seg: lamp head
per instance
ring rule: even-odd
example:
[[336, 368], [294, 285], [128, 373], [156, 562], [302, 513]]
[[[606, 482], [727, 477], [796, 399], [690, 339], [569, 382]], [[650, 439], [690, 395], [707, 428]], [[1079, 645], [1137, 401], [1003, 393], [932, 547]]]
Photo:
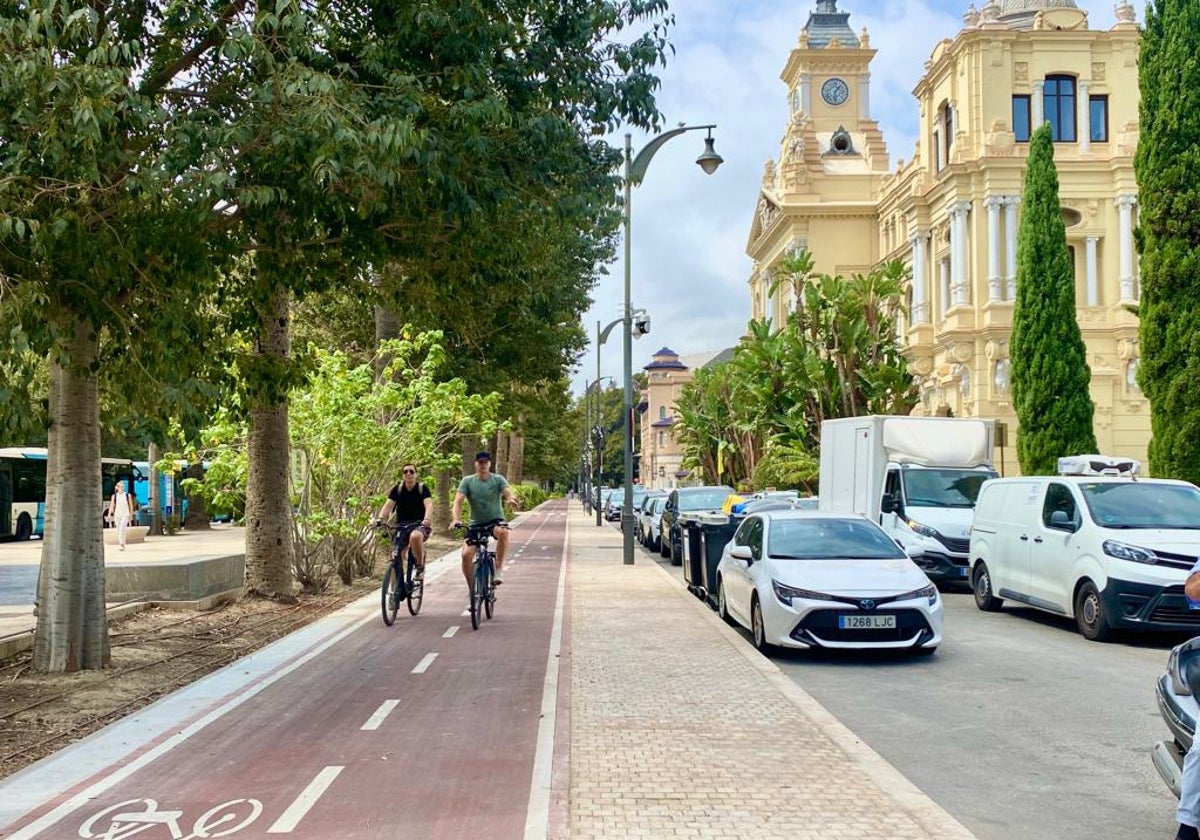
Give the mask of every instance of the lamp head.
[[705, 173], [710, 175], [714, 173], [723, 162], [723, 158], [715, 151], [714, 144], [715, 141], [711, 134], [705, 139], [705, 151], [697, 158], [696, 163], [702, 168]]

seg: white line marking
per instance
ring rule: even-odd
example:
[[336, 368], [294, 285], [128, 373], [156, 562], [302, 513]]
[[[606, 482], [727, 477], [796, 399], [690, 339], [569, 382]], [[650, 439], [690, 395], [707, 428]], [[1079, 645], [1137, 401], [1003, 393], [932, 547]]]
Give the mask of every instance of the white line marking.
[[470, 608], [468, 607], [468, 608], [463, 610], [463, 611], [460, 616], [469, 616], [470, 614]]
[[447, 629], [443, 635], [443, 638], [452, 638], [457, 632], [459, 628], [458, 626], [452, 626]]
[[549, 829], [554, 749], [563, 618], [569, 537], [569, 519], [564, 535], [552, 633], [549, 648], [531, 785], [524, 836], [525, 840], [547, 840]]
[[430, 666], [439, 655], [436, 651], [432, 653], [428, 653], [417, 665], [412, 671], [413, 674], [422, 674], [426, 672]]
[[377, 730], [386, 718], [396, 707], [400, 703], [399, 699], [389, 699], [382, 703], [378, 709], [371, 715], [361, 728], [364, 731], [372, 731]]
[[291, 833], [317, 801], [343, 770], [344, 766], [330, 766], [323, 769], [309, 784], [267, 831], [267, 833]]
[[88, 804], [110, 789], [153, 762], [209, 725], [278, 681], [307, 663], [366, 624], [379, 619], [376, 613], [372, 612], [258, 683], [218, 707], [155, 747], [147, 751], [7, 838], [7, 840], [30, 840], [71, 813]]

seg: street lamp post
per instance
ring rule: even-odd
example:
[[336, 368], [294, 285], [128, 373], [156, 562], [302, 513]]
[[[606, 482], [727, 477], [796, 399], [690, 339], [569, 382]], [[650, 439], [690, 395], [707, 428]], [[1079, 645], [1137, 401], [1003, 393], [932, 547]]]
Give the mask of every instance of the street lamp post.
[[[601, 322], [597, 320], [596, 357], [597, 370], [595, 383], [597, 387], [596, 404], [596, 436], [599, 436], [601, 417], [601, 402], [600, 383], [604, 378], [612, 379], [612, 377], [601, 377], [601, 361], [600, 350], [602, 346], [608, 339], [613, 329], [623, 323], [623, 319], [617, 319], [602, 328]], [[598, 442], [596, 446], [597, 461], [596, 470], [596, 488], [600, 487], [603, 459], [602, 444]], [[602, 525], [602, 517], [599, 504], [597, 505], [596, 520], [596, 526]]]
[[623, 561], [625, 565], [634, 565], [633, 498], [633, 409], [632, 350], [631, 263], [631, 206], [633, 185], [642, 183], [651, 159], [664, 144], [675, 137], [690, 131], [705, 130], [709, 132], [704, 151], [696, 161], [706, 174], [713, 174], [724, 161], [715, 151], [712, 132], [716, 125], [682, 126], [655, 137], [634, 157], [631, 133], [625, 135], [624, 220], [624, 307], [622, 315], [624, 347], [624, 501], [622, 509]]

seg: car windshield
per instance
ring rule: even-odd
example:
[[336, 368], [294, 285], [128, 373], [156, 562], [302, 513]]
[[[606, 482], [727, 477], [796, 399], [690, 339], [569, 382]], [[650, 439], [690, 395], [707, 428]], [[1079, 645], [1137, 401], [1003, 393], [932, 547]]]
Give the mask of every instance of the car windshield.
[[996, 473], [990, 471], [911, 468], [902, 472], [906, 503], [910, 506], [952, 508], [974, 508], [983, 481], [998, 477]]
[[779, 559], [810, 560], [816, 559], [900, 559], [906, 556], [899, 548], [880, 528], [865, 520], [830, 518], [776, 519], [770, 523], [768, 546], [769, 557]]
[[1193, 486], [1133, 481], [1082, 483], [1080, 487], [1093, 519], [1100, 527], [1126, 529], [1177, 529], [1200, 530], [1200, 490]]
[[720, 509], [733, 490], [727, 488], [714, 488], [696, 492], [679, 493], [679, 511], [692, 511], [715, 510]]

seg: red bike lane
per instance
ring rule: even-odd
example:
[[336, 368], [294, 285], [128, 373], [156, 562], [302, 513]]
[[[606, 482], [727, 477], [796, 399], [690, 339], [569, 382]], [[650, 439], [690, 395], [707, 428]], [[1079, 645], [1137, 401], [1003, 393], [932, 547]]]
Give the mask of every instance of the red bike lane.
[[[542, 507], [511, 532], [510, 561], [492, 619], [474, 631], [466, 614], [466, 584], [456, 566], [428, 585], [421, 614], [412, 618], [403, 607], [394, 628], [386, 628], [377, 613], [306, 663], [209, 721], [183, 722], [156, 745], [117, 759], [113, 766], [70, 791], [48, 791], [45, 805], [0, 833], [7, 840], [86, 838], [155, 840], [165, 838], [289, 836], [301, 840], [376, 838], [523, 838], [546, 823], [548, 814], [531, 814], [531, 786], [549, 786], [550, 779], [534, 780], [535, 754], [547, 749], [542, 696], [552, 689], [557, 667], [550, 653], [565, 570], [566, 508], [562, 502]], [[154, 750], [162, 753], [131, 773], [120, 767], [143, 762]]]

